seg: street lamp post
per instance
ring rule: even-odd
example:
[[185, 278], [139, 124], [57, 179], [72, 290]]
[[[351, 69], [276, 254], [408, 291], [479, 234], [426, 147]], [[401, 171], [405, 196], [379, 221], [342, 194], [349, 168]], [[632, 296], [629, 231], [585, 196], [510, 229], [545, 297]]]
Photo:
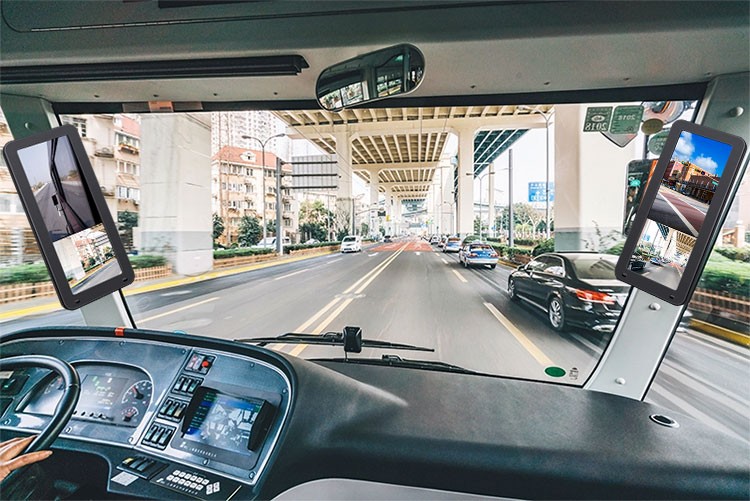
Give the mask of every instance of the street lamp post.
[[[270, 137], [263, 141], [256, 137], [247, 135], [240, 136], [244, 139], [254, 140], [261, 144], [262, 152], [262, 200], [261, 198], [262, 206], [262, 210], [261, 214], [262, 218], [262, 225], [263, 245], [266, 245], [267, 232], [265, 212], [266, 210], [266, 203], [265, 199], [266, 195], [266, 180], [265, 150], [266, 144], [273, 139], [286, 136], [283, 132]], [[278, 242], [280, 235], [280, 228], [276, 227], [276, 237]]]
[[549, 164], [549, 129], [550, 121], [552, 117], [552, 113], [546, 113], [528, 106], [519, 106], [518, 108], [540, 115], [545, 120], [546, 142], [546, 173], [545, 196], [545, 235], [548, 240], [551, 236], [550, 229], [550, 206], [549, 179], [550, 175]]

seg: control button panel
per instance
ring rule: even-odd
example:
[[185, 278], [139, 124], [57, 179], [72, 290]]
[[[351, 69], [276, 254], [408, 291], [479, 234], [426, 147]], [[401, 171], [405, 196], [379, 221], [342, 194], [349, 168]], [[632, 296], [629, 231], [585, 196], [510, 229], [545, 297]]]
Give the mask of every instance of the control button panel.
[[208, 373], [213, 364], [216, 357], [212, 355], [206, 355], [198, 353], [194, 353], [186, 365], [184, 370], [191, 372], [196, 372], [204, 375]]
[[214, 475], [186, 469], [181, 466], [174, 468], [168, 468], [150, 482], [162, 486], [177, 492], [189, 495], [200, 499], [209, 500], [226, 500], [233, 496], [240, 486], [238, 482], [219, 477]]
[[146, 433], [142, 441], [142, 444], [151, 447], [159, 449], [164, 449], [174, 434], [175, 428], [157, 423], [153, 423]]
[[163, 462], [143, 456], [138, 455], [126, 457], [118, 466], [118, 469], [128, 472], [148, 480], [168, 465]]
[[197, 387], [203, 382], [203, 378], [189, 376], [185, 375], [181, 375], [177, 380], [175, 384], [172, 389], [173, 392], [183, 395], [192, 395]]
[[188, 405], [188, 402], [170, 397], [168, 397], [158, 411], [158, 417], [165, 419], [178, 422], [181, 420]]

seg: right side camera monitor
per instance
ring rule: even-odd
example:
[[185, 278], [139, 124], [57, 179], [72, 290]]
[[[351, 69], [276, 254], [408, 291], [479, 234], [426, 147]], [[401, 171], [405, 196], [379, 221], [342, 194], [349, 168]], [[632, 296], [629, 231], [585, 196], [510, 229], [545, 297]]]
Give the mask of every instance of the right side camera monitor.
[[705, 261], [710, 244], [719, 229], [718, 224], [728, 205], [730, 191], [744, 155], [746, 144], [741, 138], [685, 121], [677, 121], [673, 125], [663, 150], [642, 200], [616, 268], [617, 278], [672, 304], [680, 305], [686, 303], [697, 282], [700, 266]]

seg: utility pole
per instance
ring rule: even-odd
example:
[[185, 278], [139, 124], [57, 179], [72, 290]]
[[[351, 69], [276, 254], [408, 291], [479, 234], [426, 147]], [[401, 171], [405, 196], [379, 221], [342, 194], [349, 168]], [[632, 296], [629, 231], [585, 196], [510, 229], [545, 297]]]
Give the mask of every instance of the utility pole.
[[[265, 215], [266, 211], [266, 175], [265, 152], [266, 144], [275, 138], [284, 137], [284, 132], [270, 137], [263, 141], [253, 136], [243, 135], [242, 139], [251, 139], [256, 141], [261, 144], [262, 152], [262, 208], [261, 216], [262, 218], [262, 225], [263, 245], [265, 245], [267, 236], [266, 219]], [[277, 225], [276, 238], [278, 242], [279, 239], [279, 229]]]
[[282, 201], [281, 192], [282, 160], [277, 157], [276, 160], [276, 251], [279, 255], [283, 255], [283, 247], [284, 235], [282, 221]]
[[512, 149], [508, 149], [509, 157], [509, 165], [508, 169], [509, 187], [509, 213], [508, 236], [508, 243], [509, 247], [514, 247], [514, 223], [513, 200], [513, 178], [512, 174], [513, 164], [513, 158]]

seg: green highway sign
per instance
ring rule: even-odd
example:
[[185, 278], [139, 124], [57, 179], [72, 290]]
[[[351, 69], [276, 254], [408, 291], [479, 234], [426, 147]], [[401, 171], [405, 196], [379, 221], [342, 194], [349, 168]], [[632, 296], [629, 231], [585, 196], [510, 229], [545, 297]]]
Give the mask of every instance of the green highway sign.
[[583, 129], [584, 132], [605, 132], [609, 130], [609, 126], [612, 116], [613, 107], [609, 106], [610, 107], [591, 107], [587, 108]]
[[633, 134], [638, 132], [644, 111], [643, 106], [639, 105], [633, 106], [617, 106], [614, 110], [609, 131], [612, 134]]

